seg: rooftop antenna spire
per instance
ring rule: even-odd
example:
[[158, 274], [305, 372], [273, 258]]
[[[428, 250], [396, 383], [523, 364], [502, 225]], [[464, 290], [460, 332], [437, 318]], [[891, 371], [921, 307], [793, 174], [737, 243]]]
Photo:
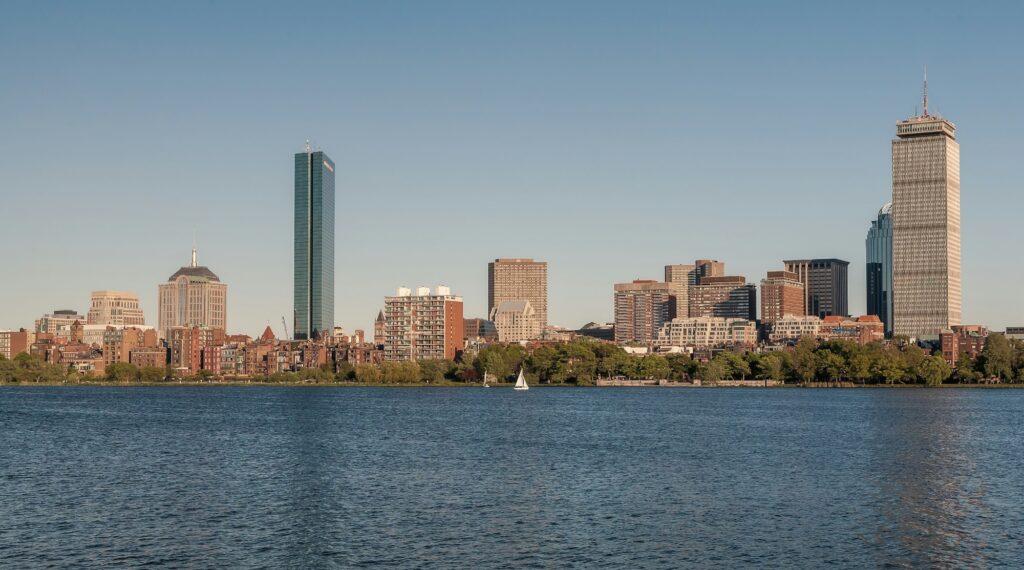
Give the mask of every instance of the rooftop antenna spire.
[[923, 116], [928, 118], [928, 93], [927, 70], [927, 65], [925, 65], [924, 68], [923, 96]]
[[191, 267], [197, 267], [197, 249], [195, 233], [194, 232], [193, 239], [193, 243], [191, 261]]
[[312, 151], [310, 141], [308, 138], [305, 142], [305, 151], [308, 155]]

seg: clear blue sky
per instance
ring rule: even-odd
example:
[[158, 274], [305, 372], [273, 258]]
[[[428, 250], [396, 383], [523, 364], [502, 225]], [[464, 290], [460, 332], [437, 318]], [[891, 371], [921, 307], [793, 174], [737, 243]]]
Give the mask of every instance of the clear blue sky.
[[30, 327], [39, 315], [62, 307], [85, 311], [93, 288], [138, 291], [149, 322], [155, 325], [157, 285], [187, 261], [195, 231], [202, 261], [229, 283], [229, 329], [253, 334], [291, 314], [293, 154], [310, 138], [337, 162], [337, 322], [348, 330], [368, 326], [394, 287], [445, 284], [465, 297], [467, 317], [485, 315], [487, 261], [496, 257], [533, 257], [550, 261], [550, 321], [570, 327], [611, 319], [613, 282], [661, 277], [663, 265], [707, 257], [725, 261], [728, 272], [756, 281], [789, 257], [837, 257], [850, 260], [851, 312], [864, 311], [864, 238], [871, 219], [890, 195], [890, 144], [896, 121], [915, 113], [923, 64], [929, 67], [931, 109], [956, 122], [962, 157], [964, 320], [999, 327], [1024, 323], [1023, 275], [1017, 225], [1024, 208], [1020, 163], [1024, 148], [1022, 7], [1017, 2], [741, 3], [463, 2], [270, 3], [208, 2], [5, 2], [0, 15], [0, 230], [4, 245], [0, 328]]

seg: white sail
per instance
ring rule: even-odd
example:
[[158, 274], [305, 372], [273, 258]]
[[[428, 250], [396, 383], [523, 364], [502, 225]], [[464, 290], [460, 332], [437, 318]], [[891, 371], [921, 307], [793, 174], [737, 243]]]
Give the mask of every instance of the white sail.
[[514, 387], [515, 390], [528, 390], [529, 388], [525, 380], [522, 369], [521, 369], [518, 376], [516, 383]]

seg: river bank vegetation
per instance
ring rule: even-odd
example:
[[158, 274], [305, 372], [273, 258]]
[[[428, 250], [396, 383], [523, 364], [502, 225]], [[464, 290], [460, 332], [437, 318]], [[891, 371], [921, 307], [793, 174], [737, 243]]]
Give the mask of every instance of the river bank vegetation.
[[352, 365], [346, 362], [310, 369], [244, 378], [215, 376], [204, 371], [194, 376], [183, 376], [173, 370], [156, 367], [139, 368], [119, 362], [106, 367], [104, 375], [84, 374], [44, 362], [38, 355], [20, 354], [10, 360], [0, 357], [0, 384], [88, 384], [235, 383], [409, 385], [422, 384], [439, 385], [480, 384], [486, 372], [499, 383], [512, 381], [522, 367], [530, 384], [592, 385], [597, 378], [662, 379], [711, 385], [726, 380], [773, 379], [796, 385], [844, 384], [869, 385], [908, 385], [975, 384], [981, 382], [1024, 383], [1024, 343], [1011, 341], [1001, 334], [990, 334], [981, 355], [975, 360], [962, 355], [952, 368], [943, 358], [909, 342], [899, 341], [862, 345], [848, 341], [818, 342], [808, 336], [786, 349], [764, 352], [719, 351], [709, 360], [697, 360], [685, 354], [632, 355], [616, 345], [586, 340], [551, 346], [540, 346], [531, 352], [519, 345], [490, 345], [460, 362], [440, 360]]

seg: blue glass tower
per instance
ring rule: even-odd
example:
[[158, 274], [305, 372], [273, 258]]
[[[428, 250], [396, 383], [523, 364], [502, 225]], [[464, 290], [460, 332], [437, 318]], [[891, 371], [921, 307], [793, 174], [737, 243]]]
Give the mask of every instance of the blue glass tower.
[[309, 339], [333, 333], [334, 303], [335, 183], [333, 161], [321, 151], [313, 152], [307, 143], [306, 151], [295, 155], [294, 268], [294, 339]]
[[892, 313], [893, 303], [892, 293], [893, 287], [893, 242], [891, 209], [892, 203], [884, 205], [879, 211], [877, 218], [871, 225], [866, 238], [867, 306], [867, 313], [878, 316], [884, 325], [886, 335], [891, 337], [893, 329]]

